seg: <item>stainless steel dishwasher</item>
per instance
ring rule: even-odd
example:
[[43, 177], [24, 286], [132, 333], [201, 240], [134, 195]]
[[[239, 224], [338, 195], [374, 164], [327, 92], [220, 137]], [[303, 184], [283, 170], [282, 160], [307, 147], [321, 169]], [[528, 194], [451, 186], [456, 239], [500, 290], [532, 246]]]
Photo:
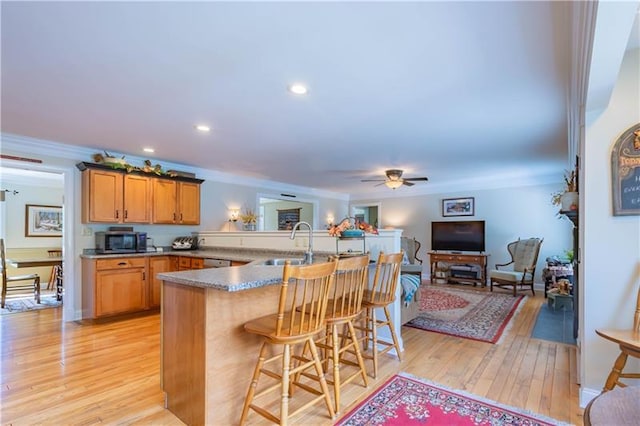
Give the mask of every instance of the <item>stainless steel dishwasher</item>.
[[231, 261], [227, 260], [213, 259], [209, 259], [205, 258], [203, 264], [204, 268], [212, 268], [227, 267], [231, 266]]

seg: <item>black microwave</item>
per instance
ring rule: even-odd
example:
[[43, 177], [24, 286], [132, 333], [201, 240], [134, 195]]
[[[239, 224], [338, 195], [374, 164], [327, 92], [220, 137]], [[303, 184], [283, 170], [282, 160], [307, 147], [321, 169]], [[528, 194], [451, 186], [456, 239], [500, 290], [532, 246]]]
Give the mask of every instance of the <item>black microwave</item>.
[[99, 253], [126, 253], [147, 252], [147, 232], [107, 231], [105, 232], [95, 232], [96, 250]]

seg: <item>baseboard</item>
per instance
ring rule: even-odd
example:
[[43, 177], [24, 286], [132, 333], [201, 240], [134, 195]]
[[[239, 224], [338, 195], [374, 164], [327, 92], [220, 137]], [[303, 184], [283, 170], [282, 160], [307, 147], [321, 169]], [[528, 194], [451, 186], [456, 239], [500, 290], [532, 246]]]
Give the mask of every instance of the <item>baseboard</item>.
[[580, 393], [579, 404], [580, 408], [585, 408], [588, 403], [593, 399], [599, 395], [601, 394], [601, 390], [596, 390], [588, 388], [582, 388], [580, 389]]

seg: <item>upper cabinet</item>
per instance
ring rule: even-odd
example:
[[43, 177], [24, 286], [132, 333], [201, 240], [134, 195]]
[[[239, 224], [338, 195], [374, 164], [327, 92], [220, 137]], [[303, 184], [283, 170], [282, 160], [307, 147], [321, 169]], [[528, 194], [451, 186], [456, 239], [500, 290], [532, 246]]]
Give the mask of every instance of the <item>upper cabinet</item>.
[[192, 178], [178, 177], [174, 178], [150, 176], [142, 173], [130, 173], [114, 170], [108, 166], [88, 163], [80, 163], [76, 166], [82, 171], [82, 223], [141, 223], [198, 225], [200, 221], [200, 185], [204, 180]]
[[196, 225], [200, 223], [200, 184], [190, 182], [155, 179], [153, 186], [153, 223], [160, 224], [173, 224]]

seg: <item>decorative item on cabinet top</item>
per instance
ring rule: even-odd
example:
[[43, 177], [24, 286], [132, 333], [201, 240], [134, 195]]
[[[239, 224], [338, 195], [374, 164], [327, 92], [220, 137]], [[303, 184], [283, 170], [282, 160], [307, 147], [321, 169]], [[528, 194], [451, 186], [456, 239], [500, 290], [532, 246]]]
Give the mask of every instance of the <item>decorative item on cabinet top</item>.
[[143, 175], [153, 175], [153, 177], [173, 180], [197, 183], [201, 183], [205, 180], [188, 176], [189, 173], [172, 171], [168, 172], [157, 173], [155, 168], [151, 169], [140, 168], [131, 166], [130, 168], [114, 165], [84, 162], [80, 162], [75, 165], [79, 170], [84, 171], [90, 169], [95, 169], [113, 171], [132, 174]]

